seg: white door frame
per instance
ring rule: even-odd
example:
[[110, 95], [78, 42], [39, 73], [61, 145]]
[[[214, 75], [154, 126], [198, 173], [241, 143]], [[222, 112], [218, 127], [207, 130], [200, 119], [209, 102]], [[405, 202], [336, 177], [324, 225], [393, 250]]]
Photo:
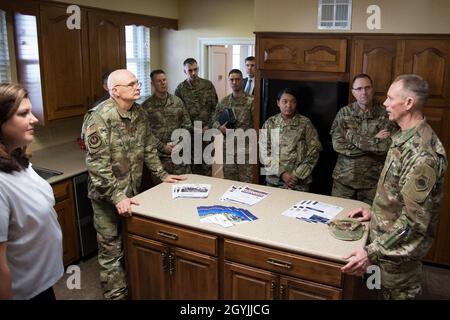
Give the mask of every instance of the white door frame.
[[208, 79], [212, 77], [210, 68], [209, 67], [211, 63], [210, 59], [210, 55], [208, 53], [208, 46], [217, 45], [255, 45], [255, 37], [223, 37], [221, 38], [198, 38], [198, 52], [200, 71], [200, 77]]

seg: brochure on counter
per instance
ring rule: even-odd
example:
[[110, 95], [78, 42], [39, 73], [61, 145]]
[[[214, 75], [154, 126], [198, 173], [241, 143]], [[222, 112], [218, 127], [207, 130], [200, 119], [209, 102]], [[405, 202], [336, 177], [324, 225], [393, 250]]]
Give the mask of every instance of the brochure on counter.
[[326, 223], [332, 219], [343, 210], [343, 208], [326, 203], [318, 201], [312, 200], [302, 200], [282, 213], [282, 215], [298, 219], [304, 221], [312, 223]]
[[174, 184], [172, 187], [172, 199], [187, 198], [207, 198], [209, 194], [209, 192], [211, 188], [211, 184]]
[[249, 205], [250, 206], [255, 204], [267, 197], [270, 193], [265, 191], [249, 187], [250, 186], [236, 186], [232, 185], [222, 196], [219, 200], [226, 202], [233, 202], [241, 204]]
[[246, 209], [226, 206], [214, 205], [216, 206], [201, 206], [197, 207], [197, 211], [199, 216], [202, 223], [211, 223], [218, 224], [224, 227], [228, 227], [232, 226], [236, 224], [253, 221], [258, 218]]

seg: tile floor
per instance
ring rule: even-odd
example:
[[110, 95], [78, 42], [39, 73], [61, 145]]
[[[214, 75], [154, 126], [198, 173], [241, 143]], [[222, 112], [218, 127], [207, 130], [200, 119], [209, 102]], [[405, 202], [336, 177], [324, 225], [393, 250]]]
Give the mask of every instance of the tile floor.
[[[87, 260], [80, 262], [79, 265], [81, 272], [81, 289], [68, 290], [66, 283], [71, 274], [66, 274], [54, 287], [55, 293], [57, 300], [99, 300], [103, 299], [99, 278], [99, 267], [97, 261], [97, 255]], [[450, 268], [446, 268], [429, 265], [424, 265], [424, 293], [422, 299], [427, 300], [431, 299], [444, 300], [450, 300]]]

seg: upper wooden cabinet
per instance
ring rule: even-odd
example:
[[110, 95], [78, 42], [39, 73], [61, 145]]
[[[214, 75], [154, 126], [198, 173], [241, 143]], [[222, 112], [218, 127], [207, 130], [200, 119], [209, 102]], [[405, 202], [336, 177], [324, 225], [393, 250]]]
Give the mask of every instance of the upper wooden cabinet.
[[397, 40], [381, 39], [357, 39], [353, 41], [351, 64], [351, 72], [350, 81], [356, 74], [365, 73], [372, 77], [374, 84], [374, 97], [377, 102], [382, 103], [386, 98], [386, 94], [390, 85], [397, 75], [401, 74], [401, 59], [398, 58], [401, 48]]
[[89, 77], [88, 51], [86, 13], [81, 10], [81, 29], [68, 29], [66, 25], [66, 21], [68, 17], [65, 6], [49, 5], [40, 5], [40, 46], [42, 54], [41, 59], [41, 66], [44, 112], [47, 120], [53, 120], [75, 116], [84, 114], [86, 112], [90, 96], [88, 83]]
[[276, 70], [309, 71], [336, 72], [345, 72], [346, 68], [347, 39], [313, 39], [291, 38], [261, 37], [260, 42], [258, 55], [260, 64], [259, 69]]
[[91, 72], [91, 78], [90, 80], [92, 103], [104, 95], [104, 91], [101, 85], [103, 74], [117, 69], [126, 68], [125, 43], [125, 28], [121, 21], [121, 16], [103, 12], [93, 11], [88, 13], [89, 35], [89, 60]]
[[444, 107], [450, 107], [450, 95], [449, 91], [450, 83], [450, 40], [444, 41], [436, 39], [434, 40], [419, 39], [415, 40], [406, 40], [404, 46], [404, 58], [403, 73], [413, 73], [421, 75], [429, 83], [430, 91], [428, 105]]

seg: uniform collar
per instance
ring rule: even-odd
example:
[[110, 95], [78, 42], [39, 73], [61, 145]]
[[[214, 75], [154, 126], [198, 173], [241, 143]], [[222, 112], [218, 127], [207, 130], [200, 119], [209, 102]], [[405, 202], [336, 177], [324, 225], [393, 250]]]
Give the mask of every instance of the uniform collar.
[[426, 120], [425, 118], [419, 122], [416, 126], [406, 130], [402, 131], [400, 130], [395, 133], [392, 137], [392, 142], [391, 147], [396, 147], [400, 146], [412, 138], [415, 134], [415, 133], [426, 125]]
[[360, 107], [358, 103], [356, 101], [352, 103], [353, 114], [355, 117], [366, 118], [372, 119], [376, 117], [378, 113], [378, 105], [374, 103], [371, 108], [364, 112]]

